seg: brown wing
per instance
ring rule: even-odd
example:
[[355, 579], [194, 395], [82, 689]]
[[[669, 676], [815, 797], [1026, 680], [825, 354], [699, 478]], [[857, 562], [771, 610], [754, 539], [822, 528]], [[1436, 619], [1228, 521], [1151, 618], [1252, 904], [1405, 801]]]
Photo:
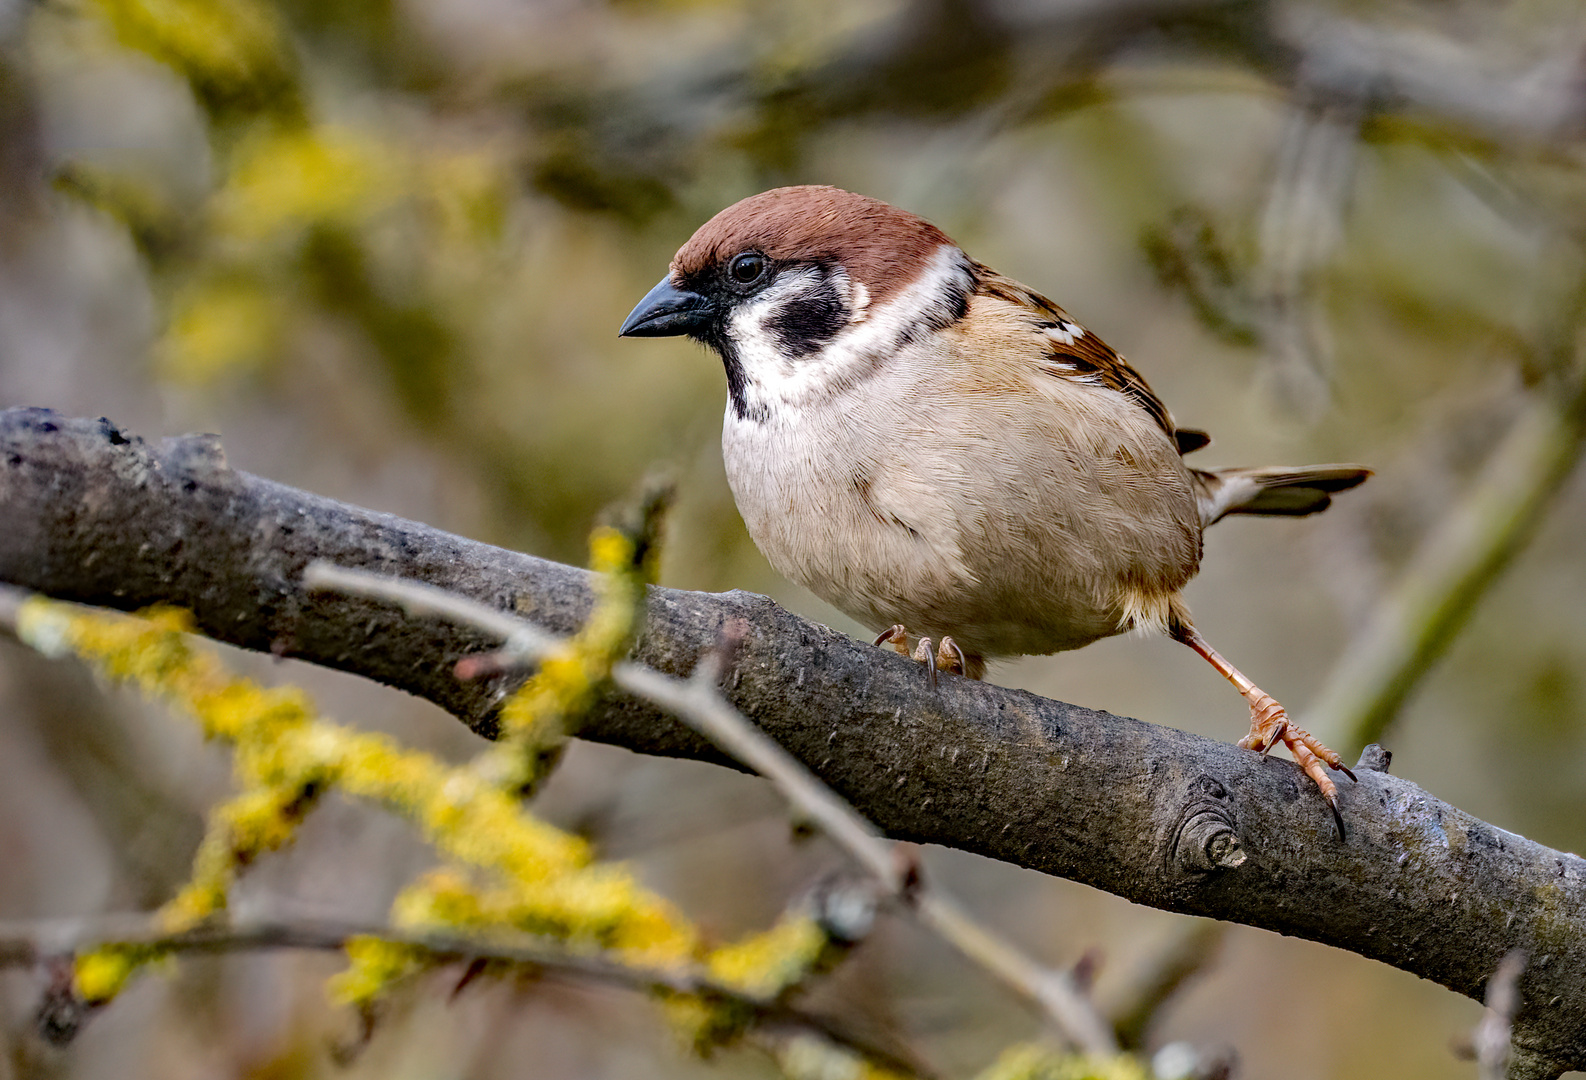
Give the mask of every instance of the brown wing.
[[1056, 375], [1101, 385], [1122, 394], [1144, 409], [1171, 439], [1182, 449], [1187, 441], [1193, 450], [1206, 443], [1195, 444], [1194, 436], [1202, 433], [1183, 432], [1189, 439], [1178, 438], [1171, 414], [1142, 377], [1120, 356], [1098, 337], [1084, 328], [1053, 302], [1016, 281], [978, 264], [979, 292], [1029, 310], [1036, 315], [1034, 325], [1051, 339], [1050, 363], [1042, 368]]

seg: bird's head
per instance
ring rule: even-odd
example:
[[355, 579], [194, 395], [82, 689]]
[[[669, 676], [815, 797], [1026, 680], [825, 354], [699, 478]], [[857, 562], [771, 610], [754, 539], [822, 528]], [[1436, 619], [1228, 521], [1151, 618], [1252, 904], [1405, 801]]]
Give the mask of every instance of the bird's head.
[[852, 382], [907, 341], [962, 318], [975, 283], [975, 267], [944, 233], [923, 219], [877, 200], [824, 185], [774, 189], [738, 202], [706, 222], [678, 251], [665, 278], [640, 301], [619, 330], [622, 337], [689, 335], [718, 351], [726, 367], [732, 407], [739, 420], [764, 421], [781, 404], [796, 404], [815, 394], [828, 394]]

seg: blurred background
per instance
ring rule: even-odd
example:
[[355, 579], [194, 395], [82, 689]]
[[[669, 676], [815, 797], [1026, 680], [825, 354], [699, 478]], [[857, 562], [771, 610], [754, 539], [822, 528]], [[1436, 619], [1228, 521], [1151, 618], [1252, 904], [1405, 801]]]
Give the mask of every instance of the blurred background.
[[[615, 328], [695, 227], [727, 203], [779, 183], [835, 183], [923, 213], [981, 260], [1051, 296], [1133, 362], [1185, 425], [1214, 433], [1197, 464], [1368, 463], [1378, 476], [1318, 519], [1228, 521], [1213, 530], [1189, 603], [1215, 645], [1350, 760], [1373, 737], [1394, 751], [1393, 770], [1485, 820], [1567, 851], [1586, 848], [1586, 478], [1570, 473], [1580, 441], [1580, 309], [1586, 270], [1586, 18], [1577, 0], [1285, 3], [1250, 0], [280, 0], [0, 0], [0, 402], [109, 418], [145, 438], [218, 431], [235, 468], [499, 544], [578, 563], [594, 516], [660, 463], [681, 478], [661, 580], [682, 589], [752, 589], [850, 633], [860, 628], [769, 570], [737, 519], [718, 454], [725, 386], [716, 358], [683, 341], [617, 341]], [[770, 1063], [745, 1051], [692, 1061], [637, 995], [547, 984], [414, 993], [349, 1066], [327, 1050], [351, 1022], [324, 1003], [334, 957], [278, 954], [184, 963], [138, 983], [61, 1052], [28, 1035], [37, 978], [0, 971], [0, 1077], [769, 1077]], [[206, 807], [227, 792], [227, 758], [180, 721], [0, 640], [0, 920], [152, 909], [184, 878]], [[1235, 1051], [1245, 1077], [1474, 1076], [1454, 1055], [1480, 1010], [1439, 987], [1353, 955], [1236, 926], [1158, 1019], [1150, 1040]], [[841, 857], [821, 839], [795, 839], [780, 801], [755, 778], [578, 743], [537, 803], [540, 813], [589, 837], [723, 938], [762, 926]], [[913, 926], [889, 919], [822, 992], [952, 1077], [970, 1074], [1038, 1025], [1020, 1004]], [[1098, 961], [1097, 998], [1109, 1003], [1197, 924], [1068, 883], [951, 851], [927, 850], [929, 870], [1035, 955], [1056, 966]], [[992, 681], [1226, 740], [1246, 730], [1243, 703], [1200, 659], [1168, 640], [1113, 639], [1072, 654], [995, 665]], [[395, 820], [335, 801], [241, 886], [239, 909], [376, 918], [429, 856]], [[460, 760], [479, 748], [463, 726], [423, 702], [323, 671], [232, 654], [241, 669], [310, 686], [328, 713]], [[1408, 637], [1424, 645], [1374, 692], [1370, 665]]]

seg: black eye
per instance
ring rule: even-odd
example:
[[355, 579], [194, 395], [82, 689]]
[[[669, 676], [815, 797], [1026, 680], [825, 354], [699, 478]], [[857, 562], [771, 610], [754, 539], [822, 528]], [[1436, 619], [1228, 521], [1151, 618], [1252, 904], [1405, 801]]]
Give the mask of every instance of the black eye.
[[728, 272], [733, 281], [743, 286], [756, 282], [765, 274], [768, 264], [764, 256], [752, 251], [747, 251], [735, 256], [729, 264]]

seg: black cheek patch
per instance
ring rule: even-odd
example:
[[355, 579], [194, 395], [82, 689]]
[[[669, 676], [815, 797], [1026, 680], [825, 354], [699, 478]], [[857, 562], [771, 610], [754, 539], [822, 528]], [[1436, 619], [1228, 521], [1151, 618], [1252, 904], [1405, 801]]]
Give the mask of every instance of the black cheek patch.
[[836, 336], [849, 321], [849, 312], [834, 279], [825, 277], [812, 292], [788, 301], [766, 322], [766, 330], [776, 337], [781, 351], [786, 355], [801, 358], [818, 351]]

